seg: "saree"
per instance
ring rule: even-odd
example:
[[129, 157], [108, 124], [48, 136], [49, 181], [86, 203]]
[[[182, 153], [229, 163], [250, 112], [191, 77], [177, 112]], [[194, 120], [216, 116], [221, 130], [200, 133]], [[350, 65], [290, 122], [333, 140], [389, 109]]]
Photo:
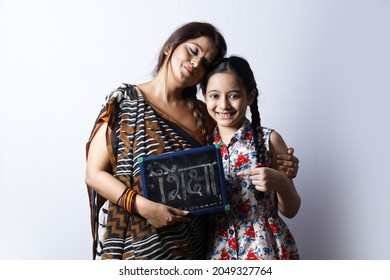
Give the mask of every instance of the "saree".
[[[188, 149], [199, 146], [205, 145], [204, 137], [200, 134], [181, 127], [167, 116], [153, 108], [143, 97], [140, 91], [134, 85], [124, 84], [106, 97], [106, 101], [96, 121], [87, 144], [87, 159], [89, 146], [101, 122], [107, 122], [108, 126], [106, 133], [107, 144], [112, 170], [112, 175], [128, 187], [136, 191], [139, 195], [143, 195], [138, 158], [170, 152]], [[93, 240], [93, 258], [98, 259], [127, 259], [136, 260], [159, 259], [206, 259], [208, 222], [206, 214], [192, 217], [191, 222], [181, 223], [157, 229], [146, 222], [145, 218], [133, 213], [129, 213], [120, 206], [105, 199], [97, 193], [91, 187], [87, 185], [91, 216], [91, 224]], [[203, 102], [198, 101], [203, 111], [207, 117], [206, 109]], [[209, 127], [208, 131], [212, 131], [213, 127]]]

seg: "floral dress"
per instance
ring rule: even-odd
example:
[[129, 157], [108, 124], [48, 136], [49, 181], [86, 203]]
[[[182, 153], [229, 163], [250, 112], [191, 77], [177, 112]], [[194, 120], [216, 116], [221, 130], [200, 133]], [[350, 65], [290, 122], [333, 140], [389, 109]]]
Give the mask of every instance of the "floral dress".
[[[214, 131], [214, 144], [221, 143], [221, 149], [229, 200], [232, 207], [231, 211], [217, 213], [212, 218], [211, 224], [215, 226], [212, 235], [211, 259], [243, 259], [247, 260], [268, 259], [300, 259], [295, 241], [287, 226], [278, 214], [276, 191], [267, 192], [261, 200], [256, 199], [257, 191], [247, 178], [242, 177], [235, 175], [240, 171], [252, 169], [256, 167], [256, 152], [253, 137], [253, 131], [251, 127], [251, 123], [246, 119], [241, 127], [234, 135], [231, 141], [227, 146], [222, 141], [217, 129]], [[272, 129], [262, 127], [266, 149], [269, 151], [269, 139]]]

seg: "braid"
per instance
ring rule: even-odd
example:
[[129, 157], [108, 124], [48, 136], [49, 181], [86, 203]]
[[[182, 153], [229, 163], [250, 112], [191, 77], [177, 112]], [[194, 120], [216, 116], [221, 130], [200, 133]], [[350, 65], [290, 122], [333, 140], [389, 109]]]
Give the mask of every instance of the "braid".
[[269, 163], [269, 153], [265, 147], [265, 143], [263, 139], [263, 133], [261, 127], [261, 121], [260, 114], [258, 108], [258, 91], [256, 87], [256, 95], [254, 100], [250, 108], [251, 113], [252, 117], [252, 122], [251, 120], [253, 132], [255, 145], [256, 155], [257, 164], [263, 166], [268, 163]]
[[[253, 139], [254, 139], [256, 155], [257, 166], [266, 166], [267, 163], [269, 163], [269, 152], [267, 151], [263, 137], [263, 133], [261, 125], [261, 121], [260, 114], [258, 108], [258, 91], [256, 87], [256, 95], [252, 104], [250, 107], [252, 118]], [[256, 197], [260, 202], [264, 198], [265, 194], [262, 192], [256, 192]]]
[[205, 126], [206, 120], [206, 119], [199, 106], [197, 96], [197, 88], [198, 87], [194, 86], [193, 87], [187, 88], [183, 91], [184, 98], [187, 104], [187, 108], [189, 108], [193, 113], [194, 118], [198, 129], [201, 133], [204, 140], [204, 141], [208, 142], [206, 138], [207, 137], [206, 124]]

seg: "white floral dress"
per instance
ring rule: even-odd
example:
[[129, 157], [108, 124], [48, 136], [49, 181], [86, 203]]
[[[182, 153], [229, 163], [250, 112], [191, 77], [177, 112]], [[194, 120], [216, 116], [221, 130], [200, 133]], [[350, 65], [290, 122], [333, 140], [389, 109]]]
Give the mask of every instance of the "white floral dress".
[[[278, 214], [277, 201], [276, 192], [267, 192], [260, 202], [256, 197], [256, 191], [254, 187], [247, 178], [243, 178], [236, 175], [239, 171], [252, 169], [256, 167], [256, 152], [254, 142], [252, 139], [253, 133], [249, 120], [245, 120], [243, 126], [237, 131], [228, 145], [223, 143], [217, 129], [214, 131], [214, 144], [218, 143], [222, 146], [221, 150], [228, 193], [229, 201], [232, 207], [231, 211], [218, 213], [211, 217], [211, 224], [215, 226], [212, 237], [211, 259], [300, 259], [295, 241], [287, 226]], [[272, 129], [262, 127], [263, 137], [267, 150], [269, 150], [269, 139]]]

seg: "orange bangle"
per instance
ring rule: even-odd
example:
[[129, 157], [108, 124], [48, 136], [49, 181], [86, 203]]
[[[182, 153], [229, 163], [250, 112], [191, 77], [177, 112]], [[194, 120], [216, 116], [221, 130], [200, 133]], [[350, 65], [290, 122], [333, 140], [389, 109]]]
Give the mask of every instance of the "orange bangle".
[[125, 191], [123, 198], [123, 207], [127, 212], [132, 213], [133, 209], [133, 203], [135, 199], [135, 195], [138, 194], [133, 190], [129, 188]]
[[135, 205], [134, 201], [135, 203], [135, 199], [137, 195], [138, 194], [134, 191], [132, 192], [134, 192], [131, 198], [131, 209], [130, 207], [131, 213], [136, 213], [135, 210]]

